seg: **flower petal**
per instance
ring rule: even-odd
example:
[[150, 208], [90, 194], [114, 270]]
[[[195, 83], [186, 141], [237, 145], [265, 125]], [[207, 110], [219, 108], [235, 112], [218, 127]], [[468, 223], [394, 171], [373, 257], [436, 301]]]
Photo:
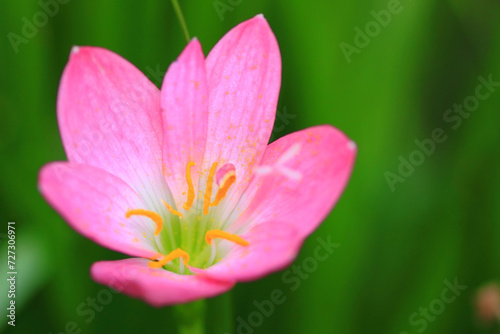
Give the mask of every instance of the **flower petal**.
[[189, 268], [194, 272], [200, 275], [220, 280], [226, 280], [247, 281], [254, 280], [271, 273], [282, 269], [289, 265], [297, 255], [304, 239], [299, 235], [292, 225], [275, 221], [270, 221], [254, 227], [248, 232], [241, 237], [248, 241], [249, 245], [244, 247], [234, 244], [231, 245], [227, 256], [216, 264], [205, 270], [194, 268]]
[[301, 175], [301, 179], [297, 180], [285, 175], [278, 175], [275, 179], [273, 185], [265, 197], [260, 199], [263, 204], [255, 209], [256, 213], [252, 219], [255, 224], [273, 219], [278, 219], [292, 224], [301, 236], [306, 236], [314, 231], [330, 212], [342, 193], [349, 179], [354, 163], [357, 150], [355, 144], [340, 131], [328, 125], [309, 128], [287, 135], [270, 144], [266, 150], [261, 166], [273, 166], [285, 152], [290, 152], [290, 148], [298, 144], [300, 148], [294, 156], [287, 157], [286, 168]]
[[241, 193], [246, 187], [250, 178], [251, 169], [259, 163], [270, 137], [275, 117], [281, 81], [281, 58], [279, 49], [276, 39], [267, 22], [262, 16], [257, 16], [236, 26], [223, 37], [211, 51], [207, 57], [207, 73], [209, 89], [209, 106], [207, 148], [205, 152], [205, 160], [208, 164], [203, 170], [208, 170], [211, 162], [218, 161], [220, 166], [231, 162], [236, 168], [236, 181], [226, 198], [230, 201], [237, 201]]
[[[63, 142], [69, 161], [86, 164], [101, 168], [115, 175], [127, 183], [140, 194], [154, 194], [151, 198], [159, 198], [166, 195], [160, 191], [167, 188], [161, 170], [161, 154], [162, 134], [160, 100], [160, 92], [138, 69], [117, 54], [105, 49], [94, 47], [74, 47], [64, 72], [60, 84], [57, 104], [59, 125]], [[152, 200], [159, 208], [162, 203]]]
[[129, 259], [114, 261], [102, 261], [93, 264], [91, 268], [91, 275], [94, 280], [101, 284], [107, 285], [118, 291], [135, 298], [139, 298], [156, 307], [189, 302], [204, 298], [212, 297], [223, 293], [229, 290], [234, 286], [234, 282], [222, 282], [211, 280], [195, 275], [179, 275], [163, 269], [153, 269], [148, 267], [148, 260], [144, 259], [131, 258]]
[[164, 80], [161, 93], [161, 101], [164, 135], [163, 155], [164, 171], [169, 187], [174, 195], [178, 209], [183, 206], [179, 204], [185, 201], [188, 188], [186, 180], [186, 166], [190, 161], [197, 164], [191, 168], [192, 181], [196, 195], [197, 185], [205, 147], [207, 132], [208, 109], [205, 61], [202, 49], [198, 40], [194, 39], [188, 45], [175, 62], [169, 67]]
[[71, 227], [84, 236], [103, 246], [132, 256], [151, 257], [158, 253], [153, 240], [154, 223], [143, 217], [132, 217], [126, 220], [125, 215], [128, 208], [138, 208], [145, 207], [138, 195], [123, 181], [109, 173], [91, 166], [62, 162], [46, 164], [41, 170], [39, 176], [38, 186], [43, 197], [61, 214]]

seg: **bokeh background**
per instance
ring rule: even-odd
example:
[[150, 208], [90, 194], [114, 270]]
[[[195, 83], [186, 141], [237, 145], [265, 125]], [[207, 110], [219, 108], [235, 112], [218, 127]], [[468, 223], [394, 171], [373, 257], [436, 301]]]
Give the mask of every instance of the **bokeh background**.
[[[229, 28], [259, 13], [264, 13], [279, 40], [283, 61], [283, 82], [273, 139], [305, 127], [325, 123], [334, 124], [358, 143], [359, 153], [351, 181], [333, 213], [307, 241], [295, 263], [299, 265], [314, 255], [318, 237], [341, 244], [332, 255], [300, 280], [300, 287], [293, 292], [281, 272], [252, 283], [238, 284], [231, 293], [209, 300], [207, 322], [209, 333], [236, 332], [239, 318], [246, 319], [256, 310], [255, 301], [267, 300], [274, 289], [282, 290], [287, 299], [258, 327], [251, 329], [256, 333], [499, 333], [496, 324], [488, 326], [476, 319], [475, 294], [483, 285], [500, 279], [500, 130], [500, 89], [491, 93], [456, 129], [442, 118], [448, 109], [474, 95], [480, 76], [500, 81], [500, 3], [495, 0], [401, 0], [400, 11], [377, 33], [373, 30], [368, 45], [351, 54], [348, 61], [340, 46], [342, 42], [355, 46], [356, 27], [364, 31], [366, 24], [375, 19], [371, 11], [387, 10], [391, 1], [209, 0], [186, 0], [181, 3], [191, 35], [199, 38], [206, 53]], [[74, 232], [42, 199], [36, 188], [38, 168], [50, 161], [65, 159], [56, 122], [55, 102], [59, 79], [72, 45], [94, 45], [111, 49], [132, 62], [158, 86], [167, 68], [186, 44], [169, 0], [157, 1], [59, 0], [59, 11], [29, 37], [23, 34], [24, 19], [30, 22], [44, 7], [37, 0], [0, 1], [0, 208], [1, 216], [0, 277], [4, 277], [6, 270], [6, 222], [15, 220], [17, 229], [17, 327], [6, 326], [7, 287], [5, 279], [0, 280], [1, 331], [7, 333], [69, 333], [65, 325], [73, 320], [82, 333], [176, 333], [171, 308], [155, 309], [139, 301], [118, 294], [89, 321], [77, 313], [77, 307], [88, 298], [95, 298], [103, 287], [90, 280], [89, 267], [95, 260], [124, 258], [121, 254], [104, 249]], [[414, 141], [428, 139], [435, 128], [442, 128], [447, 138], [408, 175], [391, 187], [387, 181], [387, 172], [397, 175], [401, 157], [407, 160], [419, 148]], [[455, 281], [467, 287], [454, 301], [438, 308], [447, 281]], [[27, 39], [16, 50], [9, 40], [9, 32]], [[435, 308], [427, 318], [418, 312], [431, 306]]]

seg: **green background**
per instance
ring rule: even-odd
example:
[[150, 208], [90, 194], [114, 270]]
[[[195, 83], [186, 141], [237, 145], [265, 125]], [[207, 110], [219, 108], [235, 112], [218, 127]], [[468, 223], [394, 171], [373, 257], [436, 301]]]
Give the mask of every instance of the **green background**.
[[[374, 18], [370, 11], [386, 10], [388, 1], [208, 0], [180, 1], [191, 35], [199, 38], [206, 54], [223, 34], [238, 23], [263, 12], [279, 40], [283, 61], [283, 81], [278, 112], [291, 115], [277, 120], [273, 139], [309, 126], [330, 123], [342, 130], [358, 144], [359, 152], [352, 178], [338, 205], [321, 227], [307, 240], [296, 262], [296, 266], [314, 255], [318, 237], [329, 238], [340, 245], [330, 257], [301, 279], [299, 288], [293, 291], [279, 272], [252, 283], [238, 284], [229, 294], [209, 300], [207, 321], [210, 334], [236, 331], [239, 317], [246, 319], [257, 309], [254, 303], [269, 299], [273, 289], [282, 290], [286, 298], [254, 332], [259, 333], [495, 333], [500, 329], [481, 325], [475, 318], [474, 299], [478, 288], [500, 276], [500, 161], [499, 152], [500, 90], [494, 92], [455, 129], [442, 119], [446, 110], [474, 95], [479, 76], [500, 80], [500, 2], [492, 0], [402, 0], [400, 13], [393, 15], [389, 24], [371, 37], [368, 45], [346, 59], [339, 45], [346, 42], [354, 46], [355, 26], [363, 30]], [[77, 315], [78, 306], [104, 289], [89, 278], [89, 267], [94, 261], [125, 257], [97, 245], [77, 234], [44, 202], [36, 188], [38, 169], [47, 162], [65, 159], [56, 122], [55, 102], [59, 80], [72, 45], [94, 45], [111, 49], [132, 62], [159, 86], [163, 73], [186, 45], [170, 1], [144, 1], [70, 0], [16, 51], [7, 37], [10, 32], [23, 36], [23, 16], [32, 23], [34, 15], [43, 9], [36, 0], [0, 1], [0, 154], [1, 164], [0, 210], [2, 219], [0, 269], [6, 273], [6, 221], [17, 222], [17, 327], [6, 326], [6, 279], [0, 281], [1, 331], [8, 333], [66, 333], [65, 325], [73, 320], [82, 333], [177, 333], [171, 308], [154, 309], [139, 301], [117, 294], [87, 323], [88, 316]], [[446, 137], [404, 181], [389, 187], [386, 171], [397, 174], [401, 156], [406, 160], [419, 149], [415, 141], [429, 138], [435, 128], [442, 128]], [[408, 319], [422, 307], [437, 306], [446, 281], [456, 280], [468, 288], [430, 320], [417, 316], [418, 325]], [[215, 10], [215, 4], [228, 6], [223, 14]]]

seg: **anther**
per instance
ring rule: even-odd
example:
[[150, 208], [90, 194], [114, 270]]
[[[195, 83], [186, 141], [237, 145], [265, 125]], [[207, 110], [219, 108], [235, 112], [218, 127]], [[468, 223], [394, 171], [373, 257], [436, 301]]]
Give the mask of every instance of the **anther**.
[[169, 211], [173, 214], [181, 218], [182, 220], [183, 216], [183, 215], [162, 199], [162, 201], [164, 205], [168, 210]]
[[228, 191], [232, 184], [236, 181], [236, 177], [235, 168], [233, 164], [228, 163], [223, 166], [217, 171], [216, 178], [217, 183], [219, 187], [214, 202], [211, 203], [210, 206], [217, 206], [220, 202], [220, 201], [224, 199]]
[[149, 218], [153, 220], [156, 225], [156, 228], [154, 234], [156, 236], [161, 232], [163, 225], [163, 221], [160, 215], [152, 211], [150, 211], [142, 209], [128, 209], [126, 213], [125, 217], [128, 218], [135, 215], [148, 217]]
[[208, 231], [207, 231], [205, 236], [205, 240], [209, 245], [212, 244], [212, 240], [218, 238], [224, 239], [235, 243], [242, 246], [248, 246], [249, 242], [240, 237], [240, 236], [233, 234], [220, 230], [210, 230]]
[[213, 179], [217, 166], [217, 162], [214, 162], [211, 167], [207, 181], [203, 204], [203, 211], [204, 215], [207, 215], [209, 211], [210, 201], [211, 203], [211, 195], [212, 189]]
[[185, 210], [189, 210], [193, 203], [195, 197], [195, 193], [193, 184], [191, 176], [191, 167], [195, 165], [195, 163], [191, 161], [187, 164], [186, 171], [186, 179], [188, 186], [187, 199], [183, 206]]
[[149, 267], [154, 268], [160, 268], [162, 267], [169, 262], [177, 258], [183, 258], [183, 265], [187, 265], [189, 261], [189, 254], [183, 250], [179, 248], [176, 249], [165, 256], [160, 260], [156, 261], [151, 261], [148, 263]]
[[211, 247], [211, 253], [207, 265], [211, 265], [215, 259], [216, 253], [217, 252], [216, 243], [212, 240], [217, 238], [224, 239], [235, 243], [242, 246], [248, 246], [249, 242], [237, 235], [233, 234], [220, 230], [208, 230], [205, 235], [205, 240]]

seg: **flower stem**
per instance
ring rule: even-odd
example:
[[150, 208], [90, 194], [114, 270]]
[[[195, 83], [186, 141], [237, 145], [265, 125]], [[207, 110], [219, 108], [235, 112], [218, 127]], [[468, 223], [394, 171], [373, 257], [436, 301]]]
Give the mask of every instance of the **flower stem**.
[[181, 334], [205, 334], [205, 300], [201, 300], [187, 304], [178, 305], [174, 307], [174, 311], [177, 322], [178, 332]]
[[233, 326], [233, 321], [234, 319], [232, 305], [232, 291], [226, 292], [226, 293], [211, 299], [207, 300], [207, 328], [210, 333], [234, 333]]
[[189, 43], [190, 39], [189, 33], [187, 27], [182, 11], [179, 4], [177, 0], [171, 0], [172, 4], [173, 7], [178, 19], [184, 34], [185, 40], [186, 38], [187, 43]]

